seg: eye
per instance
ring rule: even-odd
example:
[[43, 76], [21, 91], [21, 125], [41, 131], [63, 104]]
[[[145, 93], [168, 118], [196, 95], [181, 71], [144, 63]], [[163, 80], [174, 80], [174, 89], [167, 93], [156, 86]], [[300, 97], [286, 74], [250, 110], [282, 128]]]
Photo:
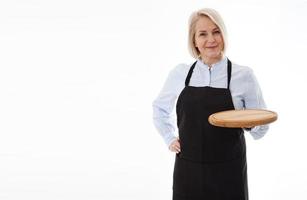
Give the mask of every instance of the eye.
[[220, 31], [218, 30], [216, 31], [214, 31], [213, 34], [220, 34]]
[[200, 33], [199, 36], [207, 36], [207, 33]]

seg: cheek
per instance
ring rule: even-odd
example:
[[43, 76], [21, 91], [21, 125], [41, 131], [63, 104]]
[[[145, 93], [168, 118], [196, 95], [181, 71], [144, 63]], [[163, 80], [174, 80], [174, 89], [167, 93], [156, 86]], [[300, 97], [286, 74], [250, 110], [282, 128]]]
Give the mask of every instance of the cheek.
[[224, 41], [223, 43], [223, 39], [220, 35], [217, 39], [217, 40], [223, 47]]
[[200, 38], [196, 38], [195, 41], [195, 45], [196, 47], [200, 47], [203, 46], [204, 42], [204, 40]]

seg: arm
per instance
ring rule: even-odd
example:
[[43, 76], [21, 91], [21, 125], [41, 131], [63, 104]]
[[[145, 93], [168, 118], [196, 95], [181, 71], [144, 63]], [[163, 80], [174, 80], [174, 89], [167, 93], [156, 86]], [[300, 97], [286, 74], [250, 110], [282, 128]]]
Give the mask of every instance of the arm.
[[[260, 86], [252, 70], [250, 68], [246, 76], [246, 88], [244, 94], [244, 107], [247, 109], [266, 109], [266, 105], [264, 101]], [[259, 126], [256, 126], [250, 129], [250, 133], [253, 137], [255, 139], [259, 139], [263, 137], [266, 133], [268, 131], [269, 127], [268, 125], [263, 125]]]
[[180, 73], [180, 66], [178, 66], [170, 72], [165, 82], [163, 87], [158, 96], [152, 103], [153, 109], [153, 121], [156, 128], [166, 144], [168, 146], [177, 139], [175, 135], [176, 127], [175, 121], [175, 117], [173, 114], [173, 110], [178, 96], [184, 86], [184, 77], [182, 73]]

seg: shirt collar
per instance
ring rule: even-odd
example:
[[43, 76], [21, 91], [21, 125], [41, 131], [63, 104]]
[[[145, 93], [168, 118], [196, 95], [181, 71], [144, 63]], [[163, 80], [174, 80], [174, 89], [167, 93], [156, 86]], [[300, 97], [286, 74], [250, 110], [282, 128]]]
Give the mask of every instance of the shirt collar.
[[[224, 57], [219, 61], [216, 63], [212, 64], [211, 71], [219, 70], [220, 69], [227, 65], [227, 58], [226, 56], [222, 56]], [[209, 70], [209, 66], [207, 64], [203, 63], [201, 59], [197, 59], [197, 65], [201, 67], [201, 68], [205, 68]]]

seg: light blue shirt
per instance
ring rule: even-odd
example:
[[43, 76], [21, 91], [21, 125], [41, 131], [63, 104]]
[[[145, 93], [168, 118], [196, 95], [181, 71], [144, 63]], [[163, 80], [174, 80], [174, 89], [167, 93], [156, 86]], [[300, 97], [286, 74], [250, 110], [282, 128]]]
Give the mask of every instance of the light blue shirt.
[[[153, 118], [154, 124], [167, 146], [168, 146], [176, 139], [176, 135], [178, 135], [178, 130], [176, 124], [176, 117], [174, 113], [174, 107], [179, 95], [185, 86], [185, 80], [192, 64], [189, 65], [185, 64], [180, 64], [171, 70], [163, 87], [156, 99], [152, 102], [153, 110]], [[244, 66], [242, 66], [232, 63], [232, 70], [230, 88], [233, 102], [235, 109], [264, 109], [267, 108], [263, 99], [262, 93], [256, 78], [251, 68]], [[211, 68], [198, 59], [191, 77], [189, 85], [192, 86], [208, 86], [218, 88], [227, 88], [227, 58], [225, 57], [217, 63], [213, 64]], [[254, 139], [259, 139], [264, 136], [268, 129], [268, 125], [263, 125], [254, 127], [249, 131]]]

